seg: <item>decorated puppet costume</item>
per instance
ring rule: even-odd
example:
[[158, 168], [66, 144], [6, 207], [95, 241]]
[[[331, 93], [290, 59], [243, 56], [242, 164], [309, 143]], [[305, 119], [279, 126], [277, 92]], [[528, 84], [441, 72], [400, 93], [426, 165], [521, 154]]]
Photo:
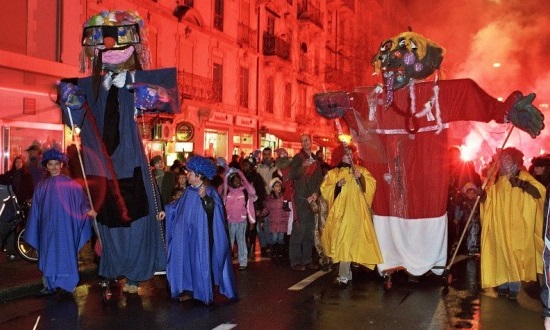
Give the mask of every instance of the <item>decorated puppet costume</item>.
[[166, 259], [160, 227], [156, 219], [157, 212], [161, 210], [160, 196], [153, 188], [155, 183], [149, 170], [149, 164], [144, 150], [136, 117], [144, 111], [151, 111], [175, 113], [180, 111], [177, 102], [169, 103], [168, 92], [176, 89], [176, 72], [174, 68], [144, 71], [148, 58], [143, 20], [133, 11], [105, 11], [90, 18], [84, 26], [83, 45], [83, 59], [89, 59], [81, 66], [93, 69], [93, 76], [79, 79], [67, 79], [60, 83], [60, 100], [65, 125], [80, 127], [84, 168], [89, 181], [94, 205], [98, 212], [99, 232], [103, 243], [99, 274], [108, 278], [123, 276], [132, 282], [144, 281], [152, 277], [155, 271], [164, 270]]
[[374, 224], [384, 261], [377, 266], [380, 272], [403, 268], [413, 275], [421, 275], [430, 270], [438, 274], [442, 274], [447, 258], [447, 198], [449, 182], [448, 137], [447, 130], [451, 121], [510, 121], [517, 127], [536, 137], [544, 126], [542, 113], [532, 105], [534, 94], [523, 96], [519, 91], [513, 92], [503, 103], [489, 95], [471, 79], [445, 80], [418, 83], [415, 79], [424, 79], [438, 69], [443, 58], [443, 50], [434, 43], [415, 33], [407, 32], [383, 42], [374, 60], [375, 67], [383, 73], [384, 85], [368, 89], [358, 89], [353, 93], [337, 92], [316, 94], [315, 101], [318, 113], [327, 118], [344, 118], [357, 145], [362, 165], [369, 169], [377, 182], [377, 192], [373, 201]]

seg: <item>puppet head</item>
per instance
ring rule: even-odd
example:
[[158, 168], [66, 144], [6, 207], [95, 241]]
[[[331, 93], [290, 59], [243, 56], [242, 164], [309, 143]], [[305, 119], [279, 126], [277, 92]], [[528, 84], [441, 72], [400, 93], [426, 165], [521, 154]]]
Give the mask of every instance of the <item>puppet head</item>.
[[131, 70], [139, 70], [148, 68], [150, 61], [150, 56], [147, 44], [147, 33], [144, 22], [137, 12], [131, 11], [103, 11], [91, 17], [85, 23], [83, 27], [81, 62], [81, 72], [88, 72], [92, 71], [92, 75], [99, 75], [102, 71], [119, 72]]
[[425, 78], [433, 74], [435, 70], [439, 69], [443, 59], [444, 49], [428, 39], [414, 32], [405, 32], [382, 42], [379, 51], [372, 60], [373, 65], [376, 73], [382, 72], [386, 90], [393, 91], [405, 87], [411, 79], [416, 80]]

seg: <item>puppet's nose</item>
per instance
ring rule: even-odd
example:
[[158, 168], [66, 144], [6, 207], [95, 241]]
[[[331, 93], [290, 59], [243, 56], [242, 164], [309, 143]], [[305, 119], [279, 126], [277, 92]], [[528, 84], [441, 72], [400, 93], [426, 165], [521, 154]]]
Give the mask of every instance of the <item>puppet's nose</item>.
[[104, 38], [103, 42], [106, 49], [112, 49], [116, 44], [116, 40], [112, 37], [104, 37]]

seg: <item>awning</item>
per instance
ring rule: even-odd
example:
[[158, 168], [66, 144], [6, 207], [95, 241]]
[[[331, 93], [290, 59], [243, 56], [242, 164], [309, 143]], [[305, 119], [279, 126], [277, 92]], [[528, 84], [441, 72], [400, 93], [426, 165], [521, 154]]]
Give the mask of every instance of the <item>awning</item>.
[[278, 138], [284, 141], [300, 143], [300, 139], [301, 133], [296, 132], [292, 132], [280, 130], [272, 129], [268, 129], [268, 133], [274, 135]]

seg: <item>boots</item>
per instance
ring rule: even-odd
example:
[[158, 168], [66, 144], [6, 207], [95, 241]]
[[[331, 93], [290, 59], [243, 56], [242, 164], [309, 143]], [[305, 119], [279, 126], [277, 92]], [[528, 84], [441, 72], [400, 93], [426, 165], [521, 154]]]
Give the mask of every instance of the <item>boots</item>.
[[267, 252], [267, 248], [265, 247], [266, 248], [261, 248], [260, 254], [262, 258], [269, 258], [269, 254]]
[[279, 254], [280, 248], [278, 244], [273, 244], [271, 248], [271, 260], [276, 261], [274, 262], [278, 262], [280, 261]]

